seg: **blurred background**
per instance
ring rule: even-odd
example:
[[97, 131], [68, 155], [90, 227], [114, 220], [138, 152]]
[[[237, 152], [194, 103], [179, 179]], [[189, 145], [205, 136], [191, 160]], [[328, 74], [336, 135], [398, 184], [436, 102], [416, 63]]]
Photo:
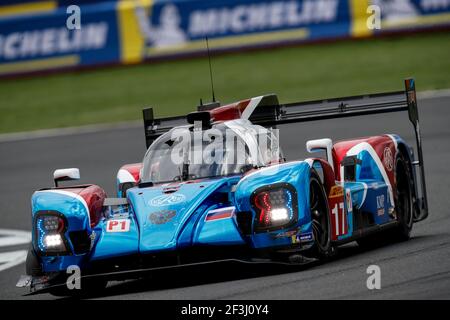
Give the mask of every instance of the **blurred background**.
[[142, 107], [154, 106], [157, 116], [179, 115], [195, 109], [201, 97], [205, 101], [211, 98], [209, 73], [205, 37], [209, 37], [216, 96], [223, 103], [269, 93], [278, 93], [281, 102], [287, 102], [402, 89], [401, 78], [416, 76], [418, 90], [450, 88], [450, 0], [189, 0], [140, 0], [80, 1], [60, 0], [36, 1], [2, 0], [0, 6], [0, 133], [4, 133], [125, 121], [140, 119]]

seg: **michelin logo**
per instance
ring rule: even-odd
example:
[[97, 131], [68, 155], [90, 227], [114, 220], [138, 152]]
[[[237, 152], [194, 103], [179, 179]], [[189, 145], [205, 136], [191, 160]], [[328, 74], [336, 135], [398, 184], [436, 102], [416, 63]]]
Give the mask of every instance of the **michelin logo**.
[[312, 0], [292, 1], [281, 1], [243, 4], [232, 7], [219, 7], [203, 10], [194, 10], [187, 15], [188, 20], [186, 31], [181, 26], [182, 17], [178, 8], [173, 4], [168, 4], [161, 8], [158, 25], [152, 25], [150, 18], [143, 7], [137, 7], [135, 13], [138, 20], [141, 32], [149, 44], [159, 48], [183, 45], [190, 38], [209, 36], [219, 36], [231, 33], [242, 33], [258, 31], [267, 31], [273, 29], [293, 27], [310, 24], [326, 23], [335, 21], [337, 17], [339, 0]]
[[108, 30], [108, 24], [105, 22], [84, 24], [82, 30], [69, 30], [65, 27], [59, 28], [51, 28], [21, 32], [15, 32], [8, 34], [0, 34], [0, 59], [8, 60], [32, 58], [89, 50], [102, 49], [105, 45], [107, 40]]
[[140, 7], [136, 7], [136, 13], [141, 31], [148, 42], [159, 48], [169, 47], [171, 46], [183, 44], [187, 40], [184, 31], [180, 28], [181, 18], [178, 10], [175, 5], [169, 4], [162, 8], [160, 16], [160, 25], [156, 27], [151, 25], [151, 23], [144, 8]]
[[236, 33], [247, 32], [288, 27], [294, 27], [309, 24], [325, 23], [334, 21], [337, 16], [338, 0], [306, 0], [301, 2], [297, 1], [282, 1], [252, 4], [248, 5], [241, 5], [231, 8], [220, 8], [201, 11], [195, 11], [190, 15], [189, 32], [190, 36], [217, 35], [228, 33]]

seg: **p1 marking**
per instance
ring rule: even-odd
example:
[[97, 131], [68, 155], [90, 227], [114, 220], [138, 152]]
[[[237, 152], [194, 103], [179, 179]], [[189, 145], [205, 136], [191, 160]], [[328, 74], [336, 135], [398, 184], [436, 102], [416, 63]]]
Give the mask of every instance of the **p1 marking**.
[[128, 219], [111, 219], [113, 220], [108, 220], [107, 223], [106, 232], [128, 232], [130, 228], [130, 220]]

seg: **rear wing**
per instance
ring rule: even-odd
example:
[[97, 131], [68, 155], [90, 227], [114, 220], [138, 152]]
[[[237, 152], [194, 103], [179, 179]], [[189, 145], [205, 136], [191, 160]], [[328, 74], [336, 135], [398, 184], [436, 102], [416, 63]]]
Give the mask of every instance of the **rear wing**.
[[146, 146], [147, 150], [151, 144], [160, 136], [165, 133], [169, 131], [173, 128], [182, 125], [187, 124], [185, 116], [179, 116], [163, 118], [155, 119], [154, 117], [153, 108], [149, 108], [143, 109], [143, 113], [145, 136]]
[[422, 144], [420, 129], [415, 86], [415, 80], [411, 78], [405, 80], [405, 90], [402, 91], [349, 97], [314, 101], [285, 104], [261, 108], [256, 108], [254, 113], [249, 118], [253, 123], [267, 127], [271, 127], [282, 124], [313, 121], [386, 113], [407, 111], [415, 132], [418, 159], [413, 159], [413, 166], [419, 167], [420, 173], [420, 183], [422, 196], [417, 199], [418, 213], [415, 217], [415, 221], [421, 221], [428, 217], [428, 207]]

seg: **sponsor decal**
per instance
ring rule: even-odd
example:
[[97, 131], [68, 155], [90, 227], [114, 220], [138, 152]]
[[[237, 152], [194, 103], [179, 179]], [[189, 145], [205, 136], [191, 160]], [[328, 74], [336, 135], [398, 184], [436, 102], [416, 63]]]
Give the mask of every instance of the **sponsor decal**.
[[176, 211], [174, 210], [163, 210], [155, 212], [154, 212], [149, 215], [149, 220], [154, 224], [163, 224], [169, 222], [176, 215]]
[[149, 204], [152, 206], [166, 206], [176, 204], [184, 201], [186, 197], [182, 194], [178, 193], [175, 194], [167, 194], [158, 196], [150, 200]]
[[287, 231], [279, 233], [275, 235], [275, 238], [280, 238], [291, 237], [295, 237], [298, 231], [299, 230], [290, 230], [292, 231]]
[[0, 60], [10, 60], [50, 56], [61, 54], [101, 49], [105, 47], [107, 43], [108, 31], [108, 24], [104, 22], [84, 24], [82, 30], [69, 30], [65, 27], [57, 28], [50, 28], [38, 30], [32, 30], [20, 32], [12, 32], [8, 34], [0, 34]]
[[333, 186], [330, 191], [329, 198], [332, 198], [343, 197], [343, 188], [340, 186]]
[[390, 148], [388, 147], [386, 147], [383, 153], [384, 157], [383, 161], [385, 166], [388, 171], [392, 171], [394, 166], [394, 164], [392, 152]]
[[159, 15], [159, 25], [153, 25], [148, 17], [145, 9], [141, 7], [136, 8], [136, 16], [138, 20], [140, 29], [147, 42], [157, 48], [162, 48], [184, 44], [188, 40], [185, 31], [180, 26], [182, 19], [178, 7], [172, 4], [168, 4], [161, 8]]
[[385, 213], [385, 196], [383, 195], [381, 195], [376, 197], [377, 209], [377, 215], [380, 216], [384, 215]]
[[128, 232], [130, 228], [130, 220], [128, 219], [111, 219], [113, 220], [108, 220], [107, 223], [106, 232], [116, 233], [119, 232]]
[[188, 33], [190, 37], [197, 37], [207, 35], [213, 36], [228, 33], [236, 33], [251, 32], [255, 30], [266, 30], [295, 27], [305, 25], [321, 23], [328, 23], [336, 21], [338, 14], [338, 0], [316, 0], [314, 1], [292, 1], [264, 2], [247, 4], [243, 3], [231, 7], [213, 8], [206, 10], [198, 10], [192, 11], [189, 17]]
[[308, 242], [313, 240], [313, 234], [311, 233], [307, 233], [303, 234], [302, 233], [299, 237], [298, 235], [300, 242]]
[[212, 37], [251, 33], [257, 31], [267, 31], [293, 28], [315, 24], [326, 24], [336, 22], [338, 18], [339, 0], [306, 0], [304, 1], [280, 1], [276, 2], [262, 1], [248, 4], [244, 1], [233, 1], [225, 6], [210, 5], [197, 8], [188, 2], [177, 5], [171, 3], [155, 7], [152, 11], [153, 17], [149, 17], [145, 7], [137, 7], [135, 13], [139, 28], [148, 46], [159, 48], [181, 47], [191, 40], [202, 38], [206, 36]]
[[347, 207], [347, 211], [350, 212], [353, 210], [352, 207], [352, 202], [351, 191], [350, 189], [346, 189], [346, 199]]
[[291, 236], [291, 240], [292, 244], [302, 243], [307, 242], [309, 242], [313, 240], [313, 234], [310, 232], [308, 233], [297, 235], [293, 235]]

